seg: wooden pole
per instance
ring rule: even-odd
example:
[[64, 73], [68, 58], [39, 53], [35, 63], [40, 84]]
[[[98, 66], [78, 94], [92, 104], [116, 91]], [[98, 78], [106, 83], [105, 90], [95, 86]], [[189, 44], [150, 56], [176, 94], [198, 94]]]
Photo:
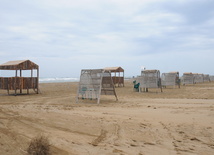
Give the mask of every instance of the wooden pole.
[[15, 93], [15, 97], [17, 94], [16, 86], [17, 78], [17, 69], [16, 71], [15, 75], [16, 73], [15, 78], [14, 87]]
[[119, 76], [118, 87], [120, 87], [121, 81], [120, 73], [119, 71]]
[[115, 89], [114, 83], [112, 79], [111, 75], [110, 73], [110, 77], [113, 88], [113, 91], [116, 98], [116, 101], [118, 101], [118, 99]]
[[37, 72], [37, 95], [39, 92], [39, 67], [38, 65]]
[[[100, 86], [99, 91], [97, 102], [99, 105], [100, 101], [101, 93], [102, 89], [102, 85], [103, 75], [104, 71], [102, 71], [100, 82]], [[111, 73], [110, 72], [110, 74], [111, 74]]]
[[23, 82], [22, 84], [23, 81], [21, 77], [22, 77], [22, 70], [20, 68], [20, 94], [22, 94], [22, 88]]
[[[33, 69], [31, 69], [31, 77], [28, 83], [29, 83], [28, 88], [28, 89], [32, 88], [31, 89], [33, 88], [34, 92], [35, 90], [36, 89], [32, 87], [33, 85]], [[29, 90], [28, 91], [29, 94]], [[38, 70], [37, 71], [38, 73]]]
[[29, 80], [31, 79], [27, 78], [27, 94], [29, 94]]
[[116, 81], [117, 83], [116, 78], [116, 72], [115, 70], [115, 74], [113, 82], [116, 87]]
[[7, 90], [9, 96], [9, 82], [7, 82]]

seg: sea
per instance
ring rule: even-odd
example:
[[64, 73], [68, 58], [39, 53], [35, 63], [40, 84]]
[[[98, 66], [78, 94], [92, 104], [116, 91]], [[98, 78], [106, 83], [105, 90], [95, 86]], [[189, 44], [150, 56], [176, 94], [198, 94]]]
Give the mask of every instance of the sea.
[[39, 80], [40, 83], [53, 83], [68, 82], [78, 82], [79, 80], [79, 78], [64, 77], [40, 77]]
[[[40, 77], [39, 80], [40, 83], [53, 83], [68, 82], [79, 82], [80, 79], [78, 78], [64, 77]], [[131, 77], [125, 77], [125, 80], [127, 80], [131, 79]]]

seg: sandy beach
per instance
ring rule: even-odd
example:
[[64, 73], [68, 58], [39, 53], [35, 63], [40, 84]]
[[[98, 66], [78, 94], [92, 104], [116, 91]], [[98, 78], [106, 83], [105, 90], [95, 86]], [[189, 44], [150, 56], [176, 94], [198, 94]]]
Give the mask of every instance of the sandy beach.
[[133, 92], [132, 80], [125, 82], [125, 87], [116, 88], [116, 90], [119, 101], [116, 101], [114, 96], [102, 96], [100, 104], [92, 103], [88, 104], [86, 101], [76, 104], [77, 82], [63, 83], [44, 83], [40, 84], [40, 94], [35, 94], [32, 90], [29, 95], [8, 96], [6, 91], [0, 89], [0, 155], [21, 155], [25, 154], [30, 141], [37, 136], [42, 135], [47, 136], [51, 144], [51, 153], [55, 155], [96, 155], [105, 154], [109, 155], [113, 154], [118, 155], [170, 155], [174, 154], [189, 155], [214, 155], [214, 83], [205, 83], [183, 86], [180, 89], [176, 87], [164, 88], [162, 93], [157, 89], [151, 89], [146, 93]]

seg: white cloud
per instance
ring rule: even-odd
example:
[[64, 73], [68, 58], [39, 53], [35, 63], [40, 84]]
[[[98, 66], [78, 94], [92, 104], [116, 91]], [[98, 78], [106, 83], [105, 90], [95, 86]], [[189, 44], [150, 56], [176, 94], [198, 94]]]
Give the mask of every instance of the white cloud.
[[48, 35], [44, 33], [48, 30], [43, 29], [45, 28], [40, 25], [41, 24], [35, 23], [30, 23], [30, 24], [22, 26], [14, 26], [8, 27], [8, 30], [12, 32], [15, 35], [26, 38], [27, 39], [29, 39], [33, 41], [45, 41], [49, 39]]
[[[0, 23], [0, 61], [4, 62], [9, 60], [24, 59], [30, 58], [42, 65], [41, 68], [51, 70], [49, 64], [56, 62], [61, 69], [65, 65], [72, 68], [72, 73], [79, 73], [81, 67], [90, 67], [121, 66], [127, 69], [127, 76], [136, 75], [137, 70], [140, 70], [140, 66], [144, 65], [148, 68], [182, 70], [182, 67], [188, 66], [188, 59], [199, 60], [203, 52], [209, 55], [208, 59], [213, 58], [214, 39], [213, 27], [214, 23], [212, 7], [209, 7], [210, 1], [203, 1], [203, 7], [199, 7], [202, 1], [188, 1], [180, 0], [176, 1], [164, 0], [84, 0], [39, 0], [35, 1], [21, 0], [22, 1], [12, 3], [0, 1]], [[62, 70], [58, 73], [53, 70], [53, 74], [61, 74], [67, 75], [67, 71]], [[194, 65], [191, 65], [188, 70], [193, 69], [197, 62], [192, 60]], [[48, 72], [42, 71], [43, 76], [48, 76]], [[178, 58], [185, 56], [183, 61], [178, 61]], [[198, 21], [194, 24], [192, 17]], [[202, 13], [200, 19], [195, 18]], [[207, 65], [207, 60], [201, 60]], [[210, 73], [214, 74], [211, 70]]]
[[120, 40], [121, 39], [118, 35], [114, 34], [101, 34], [94, 36], [99, 39], [107, 41], [111, 41]]

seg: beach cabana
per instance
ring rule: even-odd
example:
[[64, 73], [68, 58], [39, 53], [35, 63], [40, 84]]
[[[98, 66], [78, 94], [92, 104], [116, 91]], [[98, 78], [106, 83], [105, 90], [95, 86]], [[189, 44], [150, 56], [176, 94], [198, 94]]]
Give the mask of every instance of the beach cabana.
[[[33, 89], [38, 95], [39, 91], [39, 66], [31, 61], [29, 60], [19, 60], [17, 61], [10, 61], [0, 65], [0, 70], [14, 70], [15, 72], [15, 76], [13, 77], [0, 77], [0, 89], [3, 89], [8, 91], [8, 95], [10, 90], [14, 90], [14, 94], [17, 95], [17, 90], [19, 90], [21, 95], [23, 89], [27, 89], [27, 94], [29, 94], [29, 89]], [[31, 72], [31, 77], [22, 77], [22, 71], [24, 70], [30, 70]], [[33, 70], [37, 70], [37, 74], [35, 78], [33, 75]], [[18, 73], [19, 71], [19, 75]]]
[[204, 78], [203, 80], [204, 76], [205, 75], [197, 73], [193, 73], [194, 81], [195, 85], [197, 83], [203, 83], [204, 82]]
[[100, 99], [101, 95], [113, 95], [117, 98], [115, 99], [118, 100], [117, 97], [113, 81], [112, 80], [111, 73], [108, 71], [101, 69], [84, 69], [82, 70], [81, 71], [80, 80], [77, 93], [77, 104], [79, 100], [79, 99], [86, 100], [86, 99], [91, 100], [97, 100], [97, 103], [100, 103]]
[[204, 81], [205, 82], [210, 82], [210, 79], [209, 74], [204, 74], [204, 79], [203, 77]]
[[168, 86], [176, 86], [177, 85], [180, 89], [180, 87], [179, 72], [171, 72], [167, 73], [162, 73], [161, 78], [161, 85], [165, 87]]
[[193, 76], [192, 72], [185, 72], [187, 73], [183, 73], [182, 79], [182, 83], [183, 85], [190, 84], [194, 84], [194, 74]]
[[210, 77], [210, 81], [213, 82], [214, 80], [214, 76], [212, 74]]
[[138, 76], [136, 80], [136, 83], [139, 83], [139, 90], [140, 92], [143, 88], [143, 92], [144, 91], [148, 92], [148, 88], [160, 88], [162, 93], [161, 79], [160, 76], [160, 71], [158, 70], [144, 70], [141, 72], [141, 76]]
[[124, 69], [121, 67], [105, 67], [107, 68], [103, 68], [105, 69], [103, 70], [110, 71], [112, 76], [113, 82], [115, 86], [122, 87], [120, 86], [124, 87]]

